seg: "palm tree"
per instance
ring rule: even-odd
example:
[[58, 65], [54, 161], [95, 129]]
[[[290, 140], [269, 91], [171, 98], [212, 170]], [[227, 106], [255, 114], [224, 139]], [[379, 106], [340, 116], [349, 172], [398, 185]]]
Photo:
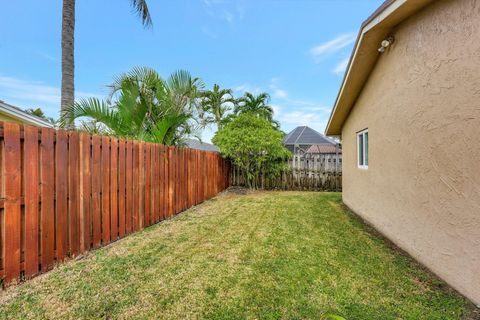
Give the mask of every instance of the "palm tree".
[[205, 124], [211, 123], [215, 123], [219, 129], [221, 129], [227, 112], [231, 110], [231, 107], [235, 105], [235, 100], [231, 89], [220, 89], [219, 85], [215, 84], [212, 90], [205, 91], [202, 95], [201, 106], [202, 104], [202, 112], [207, 114], [204, 120]]
[[[62, 33], [61, 37], [62, 57], [62, 72], [61, 95], [61, 113], [74, 104], [74, 41], [75, 19], [75, 0], [63, 0], [62, 17]], [[135, 11], [140, 17], [144, 26], [148, 27], [152, 26], [152, 22], [146, 0], [130, 0], [131, 4]], [[66, 127], [72, 127], [74, 123], [68, 123]]]
[[249, 92], [246, 92], [243, 97], [239, 98], [235, 107], [234, 113], [236, 114], [249, 113], [253, 114], [270, 122], [276, 127], [279, 128], [279, 123], [273, 119], [274, 109], [269, 105], [270, 97], [268, 93], [262, 93], [255, 95]]
[[31, 108], [24, 110], [28, 113], [43, 119], [48, 121], [49, 122], [54, 125], [56, 125], [57, 121], [51, 117], [47, 117], [44, 113], [42, 109], [38, 107], [38, 108], [35, 109]]
[[136, 68], [131, 71], [118, 77], [110, 87], [111, 91], [109, 99], [101, 100], [95, 98], [83, 99], [66, 108], [61, 120], [63, 126], [77, 119], [87, 117], [90, 121], [82, 125], [82, 129], [87, 131], [98, 132], [99, 128], [105, 132], [120, 137], [131, 138], [170, 145], [183, 145], [187, 137], [195, 135], [198, 125], [199, 106], [197, 102], [204, 85], [200, 79], [194, 78], [186, 71], [178, 71], [172, 74], [167, 80], [163, 80], [155, 70], [148, 68]]

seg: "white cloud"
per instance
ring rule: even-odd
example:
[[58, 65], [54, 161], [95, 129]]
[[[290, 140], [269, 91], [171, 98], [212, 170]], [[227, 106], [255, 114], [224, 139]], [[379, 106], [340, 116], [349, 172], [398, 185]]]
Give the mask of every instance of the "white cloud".
[[[253, 86], [249, 84], [243, 84], [233, 88], [234, 93], [242, 95], [246, 92], [249, 92], [253, 94], [259, 94], [267, 91], [263, 88], [259, 86]], [[273, 78], [270, 82], [269, 87], [271, 91], [274, 98], [285, 99], [286, 99], [288, 95], [286, 91], [278, 87], [276, 78]]]
[[275, 112], [275, 119], [281, 122], [281, 127], [286, 131], [292, 130], [294, 127], [306, 125], [320, 132], [323, 132], [326, 126], [331, 109], [317, 102], [289, 99], [284, 100], [285, 105], [272, 105]]
[[[33, 81], [0, 75], [0, 99], [17, 106], [21, 108], [40, 107], [48, 116], [57, 117], [59, 109], [61, 93], [60, 88], [48, 85], [38, 81]], [[76, 98], [89, 97], [100, 97], [99, 95], [86, 92], [76, 92]]]
[[308, 101], [304, 100], [292, 99], [286, 99], [286, 102], [291, 106], [295, 108], [303, 111], [314, 112], [320, 112], [324, 113], [329, 114], [331, 110], [331, 107], [329, 107], [317, 102]]
[[246, 92], [249, 92], [253, 94], [259, 94], [259, 93], [263, 92], [261, 87], [256, 86], [252, 86], [248, 84], [243, 84], [233, 88], [234, 93], [242, 95]]
[[274, 90], [274, 96], [278, 98], [285, 98], [287, 97], [287, 93], [284, 90], [277, 88], [275, 89]]
[[244, 20], [246, 9], [242, 2], [237, 1], [233, 4], [231, 1], [219, 0], [203, 0], [203, 4], [206, 9], [207, 14], [213, 17], [224, 21], [231, 25], [236, 21]]
[[354, 42], [356, 38], [354, 33], [347, 34], [343, 34], [331, 40], [314, 47], [310, 49], [310, 53], [316, 63], [319, 63], [323, 57], [329, 54], [336, 52], [341, 49], [349, 45]]
[[211, 29], [205, 26], [204, 25], [201, 29], [204, 34], [213, 39], [216, 39], [218, 36], [215, 32], [211, 31]]
[[306, 125], [320, 132], [324, 130], [326, 125], [327, 119], [325, 116], [315, 112], [308, 112], [300, 110], [295, 111], [287, 112], [282, 113], [279, 119], [283, 127], [294, 127], [299, 126]]
[[274, 113], [274, 117], [278, 117], [280, 114], [282, 110], [282, 107], [278, 105], [274, 104], [271, 105], [271, 106], [273, 109]]
[[277, 78], [272, 78], [270, 81], [269, 87], [273, 92], [273, 96], [276, 98], [282, 99], [286, 99], [287, 97], [287, 92], [279, 87], [277, 82], [281, 81]]
[[[331, 109], [332, 108], [321, 103], [314, 101], [295, 99], [289, 97], [286, 91], [279, 87], [281, 80], [278, 78], [271, 78], [268, 87], [274, 99], [271, 105], [274, 110], [274, 118], [280, 122], [283, 129], [288, 131], [297, 126], [307, 125], [320, 132], [324, 131]], [[252, 86], [248, 84], [243, 84], [233, 88], [235, 94], [242, 94], [247, 91], [256, 94], [263, 92], [265, 88]]]
[[336, 75], [343, 75], [348, 67], [349, 59], [348, 57], [339, 62], [336, 66], [333, 71]]
[[221, 15], [221, 18], [228, 22], [228, 23], [232, 24], [234, 21], [234, 16], [231, 12], [227, 11], [223, 11]]
[[51, 62], [57, 62], [58, 60], [57, 58], [47, 53], [39, 51], [36, 51], [37, 54], [41, 57]]

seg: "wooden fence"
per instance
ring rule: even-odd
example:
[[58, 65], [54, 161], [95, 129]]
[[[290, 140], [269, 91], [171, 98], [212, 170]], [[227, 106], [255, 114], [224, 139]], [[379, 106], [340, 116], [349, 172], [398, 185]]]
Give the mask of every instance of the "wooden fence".
[[[257, 188], [267, 190], [315, 191], [342, 191], [342, 173], [340, 172], [305, 169], [291, 169], [291, 170], [284, 172], [276, 178], [268, 178], [262, 175], [260, 175], [255, 183]], [[231, 177], [231, 184], [234, 186], [239, 186], [246, 187], [246, 182], [243, 172], [235, 167], [230, 171]]]
[[112, 137], [26, 126], [0, 122], [1, 189], [0, 194], [0, 276], [4, 284], [33, 277], [52, 268], [54, 264], [87, 251], [104, 245], [163, 220], [216, 195], [229, 185], [229, 164], [217, 153], [171, 147], [143, 142], [117, 139]]

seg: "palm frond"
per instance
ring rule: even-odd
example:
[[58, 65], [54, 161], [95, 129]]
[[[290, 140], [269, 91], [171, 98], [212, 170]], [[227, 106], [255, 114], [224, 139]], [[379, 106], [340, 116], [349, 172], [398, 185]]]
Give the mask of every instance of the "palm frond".
[[105, 127], [107, 131], [117, 136], [134, 138], [149, 141], [170, 144], [180, 143], [203, 123], [199, 117], [200, 113], [200, 95], [203, 89], [203, 83], [199, 78], [194, 78], [186, 71], [177, 71], [165, 82], [156, 71], [150, 68], [142, 67], [137, 67], [115, 78], [110, 86], [111, 92], [108, 100], [104, 101], [95, 98], [79, 100], [72, 108], [67, 109], [62, 119], [63, 123], [80, 119], [86, 118], [96, 124], [82, 124], [82, 130], [94, 132], [98, 123], [101, 128]]
[[145, 27], [152, 27], [153, 25], [148, 6], [146, 0], [131, 0], [131, 4], [134, 10], [138, 15], [141, 19], [144, 26]]
[[75, 103], [71, 106], [66, 108], [62, 114], [59, 123], [60, 127], [64, 127], [70, 124], [76, 119], [84, 117], [88, 117], [103, 123], [108, 126], [115, 123], [116, 113], [106, 102], [96, 98], [89, 98], [87, 99], [82, 99]]

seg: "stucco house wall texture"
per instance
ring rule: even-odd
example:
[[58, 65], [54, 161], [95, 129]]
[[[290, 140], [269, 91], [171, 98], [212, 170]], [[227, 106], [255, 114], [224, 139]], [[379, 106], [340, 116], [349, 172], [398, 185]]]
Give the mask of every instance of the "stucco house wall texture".
[[[414, 257], [478, 305], [480, 305], [480, 0], [438, 0], [399, 24], [394, 31], [395, 42], [379, 59], [342, 128], [343, 158], [343, 199], [345, 204]], [[357, 150], [356, 133], [367, 127], [369, 131], [369, 166], [367, 170], [357, 168]]]

